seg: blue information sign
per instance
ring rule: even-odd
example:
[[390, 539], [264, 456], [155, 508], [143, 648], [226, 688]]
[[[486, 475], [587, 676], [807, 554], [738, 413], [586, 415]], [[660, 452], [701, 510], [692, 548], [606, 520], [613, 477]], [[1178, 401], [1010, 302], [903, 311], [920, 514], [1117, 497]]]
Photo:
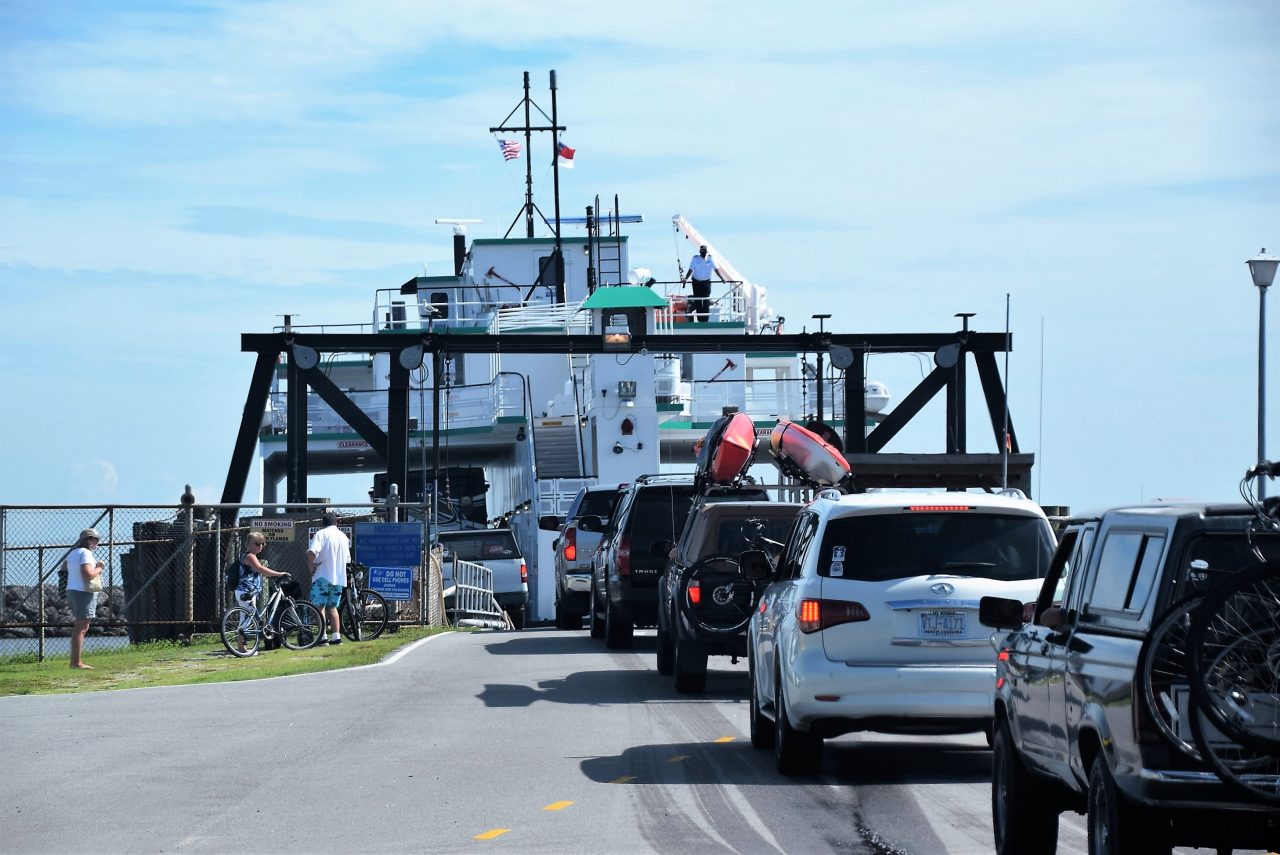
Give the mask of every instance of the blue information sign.
[[417, 567], [421, 561], [422, 549], [422, 527], [420, 523], [383, 523], [361, 522], [355, 524], [355, 556], [358, 563], [371, 567]]
[[369, 566], [369, 587], [381, 594], [387, 600], [408, 600], [412, 598], [412, 579], [415, 567], [399, 567]]

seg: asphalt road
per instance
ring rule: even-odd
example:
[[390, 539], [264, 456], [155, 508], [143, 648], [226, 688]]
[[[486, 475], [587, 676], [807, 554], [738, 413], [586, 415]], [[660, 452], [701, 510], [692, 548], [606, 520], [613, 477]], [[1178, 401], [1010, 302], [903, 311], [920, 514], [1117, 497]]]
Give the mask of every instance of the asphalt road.
[[[653, 667], [653, 633], [641, 634], [633, 651], [611, 652], [585, 634], [535, 629], [522, 632], [448, 634], [427, 640], [379, 666], [250, 682], [72, 695], [0, 698], [0, 850], [7, 852], [291, 852], [802, 853], [991, 853], [989, 755], [982, 737], [921, 738], [852, 735], [829, 741], [823, 775], [790, 781], [774, 772], [771, 754], [752, 749], [747, 738], [746, 666], [714, 657], [705, 696], [679, 697]], [[1084, 820], [1070, 813], [1062, 817], [1059, 853], [1084, 852]]]

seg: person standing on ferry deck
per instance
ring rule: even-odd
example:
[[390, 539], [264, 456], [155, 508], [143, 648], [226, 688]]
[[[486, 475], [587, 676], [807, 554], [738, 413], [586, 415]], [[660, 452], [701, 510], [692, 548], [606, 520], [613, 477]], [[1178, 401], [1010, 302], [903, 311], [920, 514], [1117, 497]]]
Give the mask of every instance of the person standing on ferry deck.
[[[341, 639], [338, 607], [343, 589], [347, 586], [347, 566], [351, 559], [349, 537], [338, 528], [336, 511], [327, 508], [323, 515], [323, 526], [310, 542], [307, 554], [308, 564], [313, 573], [310, 595], [310, 601], [324, 612], [330, 633], [328, 644], [341, 644]], [[326, 643], [322, 636], [320, 643]]]
[[67, 599], [74, 622], [70, 642], [70, 667], [74, 669], [92, 669], [93, 666], [85, 664], [82, 660], [83, 643], [92, 618], [95, 614], [97, 597], [96, 592], [88, 590], [90, 583], [101, 575], [105, 567], [105, 561], [96, 558], [94, 552], [100, 541], [99, 533], [92, 527], [81, 532], [76, 544], [66, 558], [67, 578]]
[[702, 245], [699, 250], [699, 254], [691, 259], [688, 269], [681, 279], [682, 286], [686, 278], [691, 278], [693, 295], [689, 301], [689, 309], [694, 321], [702, 324], [708, 321], [711, 290], [711, 276], [714, 271], [719, 275], [712, 257], [709, 253], [706, 245]]

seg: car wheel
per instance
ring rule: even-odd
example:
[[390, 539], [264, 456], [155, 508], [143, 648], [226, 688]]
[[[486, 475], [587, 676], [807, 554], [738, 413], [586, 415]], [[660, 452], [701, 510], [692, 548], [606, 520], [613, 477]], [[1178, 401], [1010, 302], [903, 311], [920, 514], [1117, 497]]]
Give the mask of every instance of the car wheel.
[[524, 630], [526, 623], [526, 609], [523, 607], [513, 607], [506, 609], [507, 615], [511, 622], [513, 629], [518, 630]]
[[993, 740], [992, 793], [992, 811], [996, 854], [1001, 855], [1054, 855], [1057, 849], [1059, 814], [1054, 796], [1043, 783], [1027, 769], [1013, 741], [1007, 722], [1001, 721], [995, 728]]
[[564, 606], [562, 602], [556, 602], [556, 625], [557, 629], [566, 630], [580, 630], [582, 627], [582, 615], [570, 611]]
[[1118, 789], [1106, 762], [1104, 755], [1100, 749], [1092, 765], [1089, 783], [1087, 808], [1088, 830], [1088, 850], [1091, 855], [1169, 855], [1172, 850], [1168, 838], [1168, 822], [1155, 812], [1129, 802]]
[[707, 651], [706, 646], [698, 642], [675, 639], [674, 647], [673, 678], [676, 691], [683, 694], [697, 694], [704, 692], [706, 683]]
[[596, 594], [596, 589], [593, 583], [590, 591], [589, 602], [589, 626], [590, 636], [595, 639], [601, 639], [605, 637], [605, 625], [600, 615]]
[[767, 749], [772, 747], [774, 742], [774, 724], [761, 713], [756, 680], [754, 658], [748, 655], [750, 696], [749, 715], [749, 724], [750, 740], [753, 747], [759, 749]]
[[777, 770], [784, 775], [815, 774], [820, 771], [822, 763], [822, 738], [811, 733], [795, 729], [790, 723], [785, 700], [785, 691], [783, 681], [779, 675], [775, 691], [774, 751]]
[[674, 645], [669, 631], [659, 627], [656, 634], [656, 665], [658, 673], [665, 676], [669, 676], [673, 673], [674, 661]]
[[610, 649], [623, 649], [632, 647], [634, 633], [634, 627], [631, 621], [624, 618], [613, 601], [606, 596], [605, 603], [605, 639], [606, 647]]

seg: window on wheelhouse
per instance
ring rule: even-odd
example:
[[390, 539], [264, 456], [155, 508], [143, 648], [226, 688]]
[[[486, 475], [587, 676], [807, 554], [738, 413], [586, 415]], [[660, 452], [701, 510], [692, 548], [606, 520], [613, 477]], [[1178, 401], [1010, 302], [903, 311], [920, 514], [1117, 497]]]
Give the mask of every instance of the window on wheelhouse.
[[924, 575], [945, 574], [1011, 581], [1045, 577], [1056, 545], [1047, 521], [1031, 516], [963, 512], [867, 514], [831, 519], [827, 524], [818, 558], [818, 575], [831, 576], [831, 563], [839, 563], [839, 578], [876, 582]]
[[431, 292], [429, 299], [429, 305], [435, 310], [434, 321], [440, 321], [449, 318], [450, 314], [449, 297], [447, 292]]

